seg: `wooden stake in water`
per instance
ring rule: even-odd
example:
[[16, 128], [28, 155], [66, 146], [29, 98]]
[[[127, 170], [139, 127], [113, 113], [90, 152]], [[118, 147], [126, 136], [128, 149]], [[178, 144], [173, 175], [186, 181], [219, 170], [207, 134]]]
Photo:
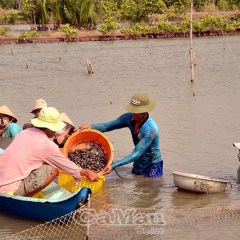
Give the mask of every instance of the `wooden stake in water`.
[[191, 10], [190, 14], [191, 12], [190, 17], [191, 15], [190, 20], [190, 60], [191, 76], [191, 82], [194, 82], [194, 58], [193, 54], [192, 41], [192, 15], [193, 7], [193, 3], [191, 0]]
[[60, 46], [59, 51], [59, 59], [61, 60], [62, 59], [61, 54], [62, 56], [61, 52], [62, 54], [61, 48]]
[[86, 61], [87, 63], [88, 74], [89, 74], [93, 73], [93, 69], [90, 61], [87, 57]]
[[26, 59], [26, 68], [28, 68], [28, 64]]
[[64, 42], [65, 50], [66, 53], [67, 49], [66, 42]]

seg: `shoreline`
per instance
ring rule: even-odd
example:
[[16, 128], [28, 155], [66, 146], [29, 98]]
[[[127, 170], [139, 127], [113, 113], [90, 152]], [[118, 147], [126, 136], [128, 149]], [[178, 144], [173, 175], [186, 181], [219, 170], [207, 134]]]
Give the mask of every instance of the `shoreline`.
[[[0, 36], [0, 45], [5, 44], [19, 44], [42, 43], [47, 43], [70, 42], [75, 42], [98, 41], [107, 41], [128, 40], [155, 39], [178, 38], [186, 38], [190, 37], [190, 31], [169, 33], [171, 32], [151, 33], [143, 34], [136, 36], [127, 34], [123, 34], [119, 32], [110, 33], [106, 34], [102, 34], [99, 32], [86, 32], [82, 31], [76, 36], [72, 36], [70, 40], [65, 37], [64, 33], [58, 31], [56, 32], [40, 32], [38, 37], [32, 37], [20, 38], [12, 35], [6, 36], [8, 35]], [[193, 32], [191, 37], [203, 37], [226, 36], [233, 36], [240, 35], [240, 27], [233, 32], [226, 32], [220, 29], [218, 30], [209, 30], [202, 32]], [[218, 16], [222, 17], [227, 14], [233, 16], [239, 12], [238, 10], [230, 11], [224, 12], [226, 11], [218, 11], [216, 12], [208, 10], [209, 11], [205, 11], [199, 12], [193, 11], [193, 19], [199, 18], [203, 17], [211, 12]], [[189, 11], [185, 16], [190, 16]], [[177, 21], [182, 17], [177, 17], [178, 20], [174, 19]]]
[[[190, 32], [178, 32], [174, 33], [166, 32], [161, 33], [151, 33], [143, 34], [136, 36], [130, 35], [126, 35], [119, 33], [112, 33], [103, 35], [97, 34], [91, 34], [79, 35], [71, 38], [70, 40], [61, 34], [55, 35], [44, 36], [34, 37], [18, 38], [11, 36], [0, 36], [0, 45], [5, 44], [19, 44], [42, 43], [47, 43], [70, 42], [75, 42], [98, 41], [109, 41], [132, 40], [137, 40], [156, 39], [179, 38], [186, 38], [190, 37]], [[203, 32], [193, 32], [192, 35], [194, 37], [203, 37], [226, 36], [235, 36], [240, 35], [240, 28], [233, 32], [227, 32], [220, 30], [214, 30], [216, 31], [211, 30]]]

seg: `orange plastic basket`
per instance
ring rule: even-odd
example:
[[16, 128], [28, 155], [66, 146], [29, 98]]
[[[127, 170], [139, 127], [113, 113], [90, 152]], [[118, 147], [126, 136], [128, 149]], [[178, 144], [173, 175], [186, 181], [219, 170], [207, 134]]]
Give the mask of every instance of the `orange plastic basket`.
[[[68, 153], [72, 150], [74, 150], [84, 148], [84, 142], [89, 141], [94, 141], [99, 145], [100, 145], [104, 152], [107, 161], [106, 166], [110, 165], [112, 163], [114, 154], [112, 143], [106, 135], [99, 131], [91, 129], [86, 129], [80, 132], [78, 132], [78, 131], [71, 135], [67, 140], [64, 146], [61, 150], [63, 154], [67, 157], [68, 157]], [[98, 182], [94, 182], [90, 181], [87, 177], [83, 176], [80, 184], [76, 185], [74, 178], [69, 174], [59, 169], [58, 184], [66, 189], [71, 192], [74, 192], [80, 188], [85, 187], [86, 187], [90, 188], [93, 192], [97, 190], [102, 187], [104, 180], [105, 182], [105, 177], [101, 175], [100, 171], [98, 175], [100, 180]]]

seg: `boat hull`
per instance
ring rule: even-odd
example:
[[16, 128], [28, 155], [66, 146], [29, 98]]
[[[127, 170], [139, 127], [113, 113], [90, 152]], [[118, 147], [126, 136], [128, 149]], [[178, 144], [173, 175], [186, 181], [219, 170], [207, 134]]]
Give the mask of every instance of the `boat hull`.
[[80, 189], [74, 193], [70, 193], [64, 189], [55, 184], [46, 190], [46, 193], [50, 195], [50, 199], [44, 198], [37, 198], [17, 196], [16, 195], [0, 194], [0, 209], [10, 212], [17, 215], [36, 220], [44, 222], [53, 220], [62, 216], [68, 214], [77, 209], [80, 203], [85, 204], [88, 200], [89, 194], [91, 194], [91, 190], [88, 188], [84, 188]]

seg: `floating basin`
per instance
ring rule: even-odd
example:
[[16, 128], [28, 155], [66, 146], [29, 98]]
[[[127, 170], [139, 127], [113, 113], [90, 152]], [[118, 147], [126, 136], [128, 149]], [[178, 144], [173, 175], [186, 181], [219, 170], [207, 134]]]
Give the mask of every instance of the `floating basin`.
[[212, 178], [211, 177], [194, 174], [179, 172], [172, 172], [175, 186], [180, 190], [193, 192], [200, 193], [217, 193], [224, 192], [226, 189], [227, 185], [229, 182], [224, 180]]

